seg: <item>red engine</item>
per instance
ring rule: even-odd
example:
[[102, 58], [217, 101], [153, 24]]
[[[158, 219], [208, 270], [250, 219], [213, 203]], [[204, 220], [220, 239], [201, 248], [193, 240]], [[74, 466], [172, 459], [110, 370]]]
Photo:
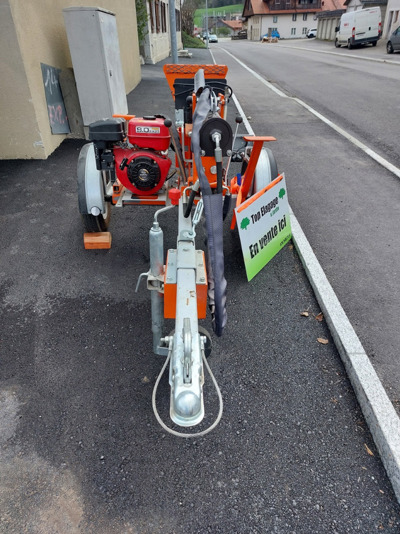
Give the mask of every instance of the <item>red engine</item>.
[[171, 164], [167, 154], [171, 139], [168, 127], [164, 125], [164, 119], [152, 117], [136, 118], [129, 119], [127, 135], [129, 142], [134, 148], [114, 147], [115, 166], [117, 177], [123, 185], [137, 195], [145, 196], [155, 194], [163, 185], [167, 177]]

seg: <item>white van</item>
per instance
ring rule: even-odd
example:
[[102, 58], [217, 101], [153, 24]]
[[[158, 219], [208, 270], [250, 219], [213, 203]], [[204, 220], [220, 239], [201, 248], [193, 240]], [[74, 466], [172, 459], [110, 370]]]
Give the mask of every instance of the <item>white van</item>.
[[379, 6], [371, 8], [353, 11], [342, 14], [340, 21], [340, 26], [336, 28], [335, 47], [346, 46], [350, 49], [357, 45], [365, 45], [371, 43], [374, 47], [382, 36], [381, 12]]

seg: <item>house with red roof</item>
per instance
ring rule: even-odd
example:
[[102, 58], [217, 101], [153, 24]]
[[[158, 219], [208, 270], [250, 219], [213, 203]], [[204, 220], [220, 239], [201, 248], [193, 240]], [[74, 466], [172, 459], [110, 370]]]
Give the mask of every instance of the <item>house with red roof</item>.
[[280, 38], [288, 39], [306, 37], [307, 31], [317, 27], [316, 17], [322, 10], [322, 3], [329, 0], [245, 0], [242, 16], [247, 23], [247, 34], [249, 40], [258, 41], [266, 34], [270, 35], [275, 30], [280, 34]]
[[242, 20], [227, 20], [221, 19], [221, 22], [227, 27], [231, 30], [231, 36], [233, 36], [237, 35], [239, 31], [243, 30], [243, 24]]

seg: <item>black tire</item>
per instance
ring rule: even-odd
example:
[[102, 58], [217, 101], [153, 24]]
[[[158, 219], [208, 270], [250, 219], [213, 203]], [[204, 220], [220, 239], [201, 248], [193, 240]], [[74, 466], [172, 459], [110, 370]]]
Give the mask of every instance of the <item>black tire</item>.
[[374, 47], [377, 45], [377, 41], [373, 41], [372, 44], [373, 48]]
[[392, 54], [394, 51], [392, 43], [389, 40], [386, 46], [387, 52], [388, 54]]
[[107, 231], [109, 225], [111, 214], [110, 204], [108, 201], [106, 204], [106, 213], [98, 216], [94, 216], [90, 214], [82, 214], [82, 218], [85, 230], [85, 231], [90, 233], [101, 232]]
[[335, 46], [336, 48], [340, 48], [341, 46], [338, 42], [337, 38], [336, 40], [335, 38]]
[[349, 39], [348, 44], [347, 46], [349, 50], [353, 49], [353, 45], [351, 43]]

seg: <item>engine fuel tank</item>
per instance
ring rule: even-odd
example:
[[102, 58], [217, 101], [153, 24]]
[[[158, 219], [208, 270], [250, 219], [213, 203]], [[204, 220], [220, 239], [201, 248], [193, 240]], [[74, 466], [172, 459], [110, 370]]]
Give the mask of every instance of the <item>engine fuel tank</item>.
[[138, 118], [136, 117], [128, 121], [128, 139], [131, 144], [140, 148], [151, 149], [157, 151], [164, 151], [168, 150], [171, 140], [169, 129], [165, 126], [163, 118], [149, 117]]

